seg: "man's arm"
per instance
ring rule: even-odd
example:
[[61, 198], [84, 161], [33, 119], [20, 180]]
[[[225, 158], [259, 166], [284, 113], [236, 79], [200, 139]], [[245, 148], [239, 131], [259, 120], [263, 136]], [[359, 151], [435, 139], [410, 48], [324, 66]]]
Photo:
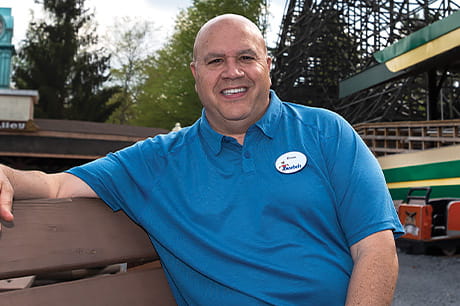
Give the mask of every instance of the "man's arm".
[[14, 169], [0, 164], [0, 220], [13, 221], [12, 208], [12, 203], [13, 199], [50, 198], [81, 197], [97, 197], [96, 193], [83, 181], [76, 176], [66, 173], [49, 174], [39, 171], [23, 171]]
[[398, 276], [398, 261], [393, 234], [391, 230], [385, 230], [371, 235], [351, 246], [351, 252], [354, 262], [354, 266], [349, 286], [346, 305], [391, 305]]

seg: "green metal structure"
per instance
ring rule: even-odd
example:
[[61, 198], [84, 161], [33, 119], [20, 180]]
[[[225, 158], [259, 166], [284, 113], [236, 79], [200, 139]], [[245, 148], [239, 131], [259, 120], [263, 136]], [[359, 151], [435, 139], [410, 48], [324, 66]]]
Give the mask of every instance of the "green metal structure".
[[402, 69], [393, 70], [388, 64], [395, 64], [396, 60], [388, 59], [389, 53], [397, 54], [406, 48], [415, 49], [434, 40], [436, 35], [443, 35], [454, 31], [458, 27], [460, 0], [384, 0], [380, 1], [358, 0], [291, 0], [287, 2], [277, 46], [272, 52], [273, 59], [272, 81], [273, 87], [282, 99], [308, 105], [324, 107], [336, 111], [353, 124], [377, 122], [451, 119], [460, 118], [460, 57], [458, 47], [454, 47]]
[[0, 8], [0, 88], [6, 89], [10, 87], [11, 75], [11, 59], [14, 53], [14, 46], [12, 45], [13, 27], [13, 18], [11, 15], [11, 8]]

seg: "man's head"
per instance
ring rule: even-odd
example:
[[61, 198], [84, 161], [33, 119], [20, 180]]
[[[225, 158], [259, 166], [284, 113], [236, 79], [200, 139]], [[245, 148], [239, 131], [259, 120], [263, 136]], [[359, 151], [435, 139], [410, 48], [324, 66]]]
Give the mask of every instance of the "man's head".
[[243, 133], [265, 113], [269, 103], [269, 91], [271, 84], [269, 72], [271, 63], [263, 37], [256, 25], [246, 18], [238, 15], [226, 14], [214, 18], [207, 22], [199, 31], [196, 38], [193, 51], [193, 60], [190, 66], [196, 83], [196, 90], [205, 109], [207, 118], [213, 128], [222, 134]]

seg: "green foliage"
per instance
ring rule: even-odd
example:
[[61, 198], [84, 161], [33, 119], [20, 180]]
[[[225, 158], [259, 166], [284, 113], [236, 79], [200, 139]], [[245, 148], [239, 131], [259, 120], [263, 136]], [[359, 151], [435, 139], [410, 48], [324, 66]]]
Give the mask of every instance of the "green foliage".
[[176, 19], [175, 26], [175, 31], [170, 40], [156, 55], [151, 57], [149, 63], [146, 67], [147, 79], [142, 87], [142, 92], [138, 98], [137, 118], [129, 123], [147, 126], [155, 126], [170, 129], [178, 122], [183, 126], [191, 125], [200, 115], [202, 107], [194, 88], [194, 80], [189, 67], [192, 57], [192, 53], [195, 36], [199, 29], [205, 22], [213, 17], [226, 13], [234, 13], [246, 16], [257, 24], [264, 30], [267, 26], [262, 22], [265, 12], [265, 0], [194, 0], [192, 6], [180, 12]]
[[155, 41], [153, 38], [153, 32], [159, 30], [154, 27], [152, 22], [134, 19], [129, 17], [125, 17], [116, 19], [110, 31], [110, 35], [104, 36], [105, 44], [112, 55], [110, 60], [112, 68], [110, 82], [120, 87], [122, 91], [110, 99], [109, 104], [118, 104], [117, 108], [107, 120], [108, 123], [125, 124], [135, 117], [138, 97], [141, 89], [140, 85], [145, 82], [146, 76], [144, 67], [153, 47], [152, 45]]
[[19, 89], [35, 89], [39, 91], [40, 99], [35, 111], [36, 117], [97, 121], [104, 121], [118, 105], [107, 105], [106, 101], [120, 89], [116, 87], [103, 89], [102, 85], [108, 79], [109, 57], [105, 55], [104, 49], [96, 48], [98, 38], [95, 34], [95, 29], [91, 22], [93, 16], [84, 6], [84, 0], [35, 0], [43, 5], [45, 16], [42, 20], [33, 20], [29, 25], [25, 41], [21, 46], [15, 61], [13, 80]]

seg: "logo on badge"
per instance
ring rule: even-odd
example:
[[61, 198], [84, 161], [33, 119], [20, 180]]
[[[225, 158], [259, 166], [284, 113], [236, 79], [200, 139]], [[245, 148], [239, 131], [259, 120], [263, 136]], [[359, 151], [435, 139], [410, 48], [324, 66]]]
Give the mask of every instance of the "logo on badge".
[[275, 163], [275, 166], [278, 171], [285, 174], [290, 174], [298, 172], [305, 167], [307, 163], [307, 159], [306, 155], [300, 152], [294, 151], [285, 153], [278, 157]]

